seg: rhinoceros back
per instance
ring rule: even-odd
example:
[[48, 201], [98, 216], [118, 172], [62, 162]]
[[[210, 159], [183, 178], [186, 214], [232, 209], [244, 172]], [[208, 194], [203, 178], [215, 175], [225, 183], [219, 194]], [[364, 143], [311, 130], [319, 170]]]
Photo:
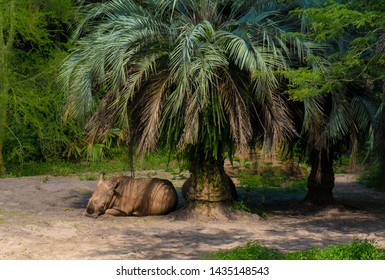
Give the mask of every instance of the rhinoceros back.
[[129, 177], [123, 177], [120, 183], [121, 185], [120, 195], [116, 201], [114, 207], [121, 210], [129, 215], [135, 215], [139, 216], [150, 215], [160, 215], [167, 214], [175, 210], [177, 206], [178, 199], [176, 191], [174, 187], [170, 181], [162, 179], [154, 178], [133, 179]]

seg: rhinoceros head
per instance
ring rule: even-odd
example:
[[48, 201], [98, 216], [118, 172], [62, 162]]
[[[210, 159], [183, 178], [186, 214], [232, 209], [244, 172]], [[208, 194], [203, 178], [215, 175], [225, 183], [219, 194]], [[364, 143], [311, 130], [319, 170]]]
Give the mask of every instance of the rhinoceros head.
[[120, 184], [113, 184], [109, 181], [104, 181], [104, 175], [102, 172], [99, 176], [98, 184], [86, 207], [85, 215], [93, 217], [97, 217], [103, 214], [110, 205], [113, 198], [117, 193], [116, 189]]

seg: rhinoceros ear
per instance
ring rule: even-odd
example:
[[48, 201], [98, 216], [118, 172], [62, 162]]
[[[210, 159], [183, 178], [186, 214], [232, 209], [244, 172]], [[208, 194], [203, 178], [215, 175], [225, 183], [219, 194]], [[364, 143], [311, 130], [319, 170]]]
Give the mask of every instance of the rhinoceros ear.
[[103, 172], [102, 171], [99, 175], [99, 182], [103, 182], [104, 181], [104, 177], [105, 173]]

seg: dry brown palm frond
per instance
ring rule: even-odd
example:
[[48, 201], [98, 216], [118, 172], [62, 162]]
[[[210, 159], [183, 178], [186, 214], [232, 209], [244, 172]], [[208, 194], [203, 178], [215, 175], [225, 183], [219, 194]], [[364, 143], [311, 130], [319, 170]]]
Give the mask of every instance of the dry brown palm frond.
[[282, 97], [278, 91], [274, 91], [267, 95], [264, 99], [262, 104], [259, 104], [260, 109], [262, 112], [262, 117], [264, 132], [263, 150], [268, 156], [280, 149], [283, 143], [291, 139], [295, 136], [298, 136], [295, 129], [295, 125], [293, 119], [290, 115], [290, 110], [286, 101], [283, 96]]
[[178, 147], [183, 150], [187, 145], [197, 143], [198, 139], [199, 127], [199, 106], [197, 106], [196, 102], [192, 102], [190, 97], [189, 99], [188, 97], [187, 106], [187, 107], [185, 115], [185, 124], [182, 135], [181, 134], [180, 140], [178, 144]]
[[169, 86], [170, 81], [168, 79], [169, 74], [168, 71], [163, 71], [158, 73], [151, 79], [151, 83], [146, 90], [142, 91], [142, 97], [140, 101], [139, 110], [138, 115], [139, 113], [141, 117], [140, 122], [140, 131], [141, 131], [137, 150], [141, 153], [145, 153], [153, 150], [156, 146], [158, 142], [160, 125], [161, 121], [163, 107], [166, 101], [166, 96]]
[[248, 95], [246, 92], [241, 92], [240, 90], [241, 88], [245, 89], [245, 84], [243, 86], [235, 81], [234, 80], [230, 72], [224, 70], [222, 74], [222, 83], [218, 89], [224, 109], [228, 116], [230, 127], [231, 134], [233, 138], [237, 145], [238, 152], [245, 153], [247, 150], [249, 142], [252, 136], [252, 126], [251, 126], [249, 110], [245, 104], [244, 97]]
[[114, 102], [116, 98], [114, 91], [109, 91], [103, 98], [96, 112], [92, 116], [86, 125], [85, 130], [88, 131], [88, 142], [92, 143], [96, 143], [100, 140], [104, 139], [109, 132], [114, 126], [118, 117], [117, 112], [119, 110], [110, 104], [115, 104]]

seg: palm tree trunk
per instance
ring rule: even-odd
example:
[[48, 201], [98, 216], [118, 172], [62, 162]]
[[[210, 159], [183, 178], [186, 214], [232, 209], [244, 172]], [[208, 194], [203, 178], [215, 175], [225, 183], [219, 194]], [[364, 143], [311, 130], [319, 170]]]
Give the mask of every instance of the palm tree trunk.
[[378, 138], [378, 150], [379, 154], [378, 159], [379, 157], [380, 170], [381, 174], [380, 177], [380, 181], [381, 187], [384, 191], [385, 189], [385, 143], [383, 139], [385, 138], [383, 138], [385, 135], [385, 124], [381, 123], [380, 126], [380, 135]]
[[224, 160], [221, 152], [218, 152], [218, 156], [216, 158], [212, 156], [208, 156], [203, 153], [201, 153], [190, 159], [189, 172], [190, 170], [190, 177], [183, 186], [183, 191], [185, 198], [188, 197], [189, 202], [207, 202], [211, 203], [218, 202], [231, 202], [237, 199], [237, 192], [234, 184], [229, 176], [225, 173], [224, 166]]
[[[385, 108], [380, 108], [378, 116], [378, 122], [377, 120], [378, 125], [377, 129], [378, 129], [376, 142], [378, 143], [378, 156], [380, 167], [381, 176], [380, 178], [381, 188], [385, 190], [385, 143], [384, 139], [385, 135]], [[384, 102], [385, 100], [385, 92], [384, 90], [382, 98], [382, 102]], [[384, 84], [385, 86], [385, 82], [384, 80]]]
[[333, 166], [334, 162], [333, 157], [331, 151], [327, 152], [326, 151], [320, 152], [314, 149], [310, 157], [311, 172], [310, 173], [307, 184], [308, 192], [304, 200], [308, 203], [313, 205], [322, 206], [332, 205], [335, 201], [333, 195], [334, 182], [335, 180]]

